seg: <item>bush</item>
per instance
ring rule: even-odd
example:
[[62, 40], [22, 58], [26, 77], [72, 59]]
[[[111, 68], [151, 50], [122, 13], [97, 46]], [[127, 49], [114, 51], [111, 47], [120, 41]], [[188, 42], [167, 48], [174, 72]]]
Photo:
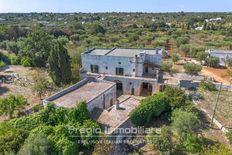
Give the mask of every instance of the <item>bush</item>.
[[202, 151], [204, 147], [204, 138], [194, 134], [187, 134], [187, 135], [183, 142], [183, 146], [185, 147], [188, 152], [193, 153], [197, 153]]
[[32, 62], [30, 58], [26, 57], [23, 57], [21, 60], [20, 64], [24, 66], [25, 67], [31, 67], [32, 66]]
[[[7, 129], [2, 122], [0, 125], [0, 154], [5, 151], [9, 153], [13, 152], [15, 155], [20, 149], [20, 154], [39, 154], [45, 150], [45, 152], [49, 151], [48, 155], [49, 154], [54, 154], [73, 155], [78, 154], [78, 149], [86, 148], [91, 149], [94, 143], [90, 142], [98, 139], [98, 133], [91, 133], [89, 130], [84, 132], [80, 128], [87, 129], [93, 129], [90, 131], [95, 131], [100, 128], [99, 124], [89, 118], [87, 107], [84, 102], [72, 109], [68, 109], [57, 107], [50, 103], [45, 108], [38, 112], [31, 115], [11, 120], [7, 122]], [[72, 138], [72, 136], [79, 136], [78, 140], [82, 140], [84, 142], [82, 144], [78, 143], [77, 138]], [[20, 146], [23, 145], [23, 147]]]
[[17, 129], [10, 125], [5, 123], [1, 123], [0, 126], [0, 154], [9, 154], [11, 153], [16, 154], [19, 149], [24, 142], [25, 139], [28, 135], [27, 131], [21, 129]]
[[195, 113], [184, 111], [181, 109], [177, 109], [172, 112], [172, 118], [171, 118], [173, 122], [172, 124], [174, 128], [177, 132], [181, 140], [186, 139], [187, 134], [195, 133], [195, 132], [199, 130], [200, 125], [200, 121]]
[[0, 59], [0, 67], [4, 67], [6, 64], [2, 61]]
[[226, 145], [220, 144], [222, 145], [217, 145], [211, 146], [208, 148], [204, 150], [203, 155], [231, 155], [232, 153], [232, 151], [230, 147], [229, 149]]
[[185, 44], [188, 44], [190, 39], [189, 37], [178, 37], [176, 40], [178, 49], [181, 45]]
[[202, 80], [200, 83], [200, 87], [205, 90], [211, 91], [215, 91], [218, 89], [216, 89], [214, 84], [210, 81], [206, 80]]
[[180, 60], [180, 56], [177, 54], [172, 54], [171, 57], [173, 62], [175, 63], [179, 61]]
[[32, 134], [30, 134], [30, 135], [26, 140], [19, 152], [18, 155], [24, 155], [29, 154], [27, 155], [32, 154], [43, 155], [44, 153], [44, 155], [52, 153], [51, 152], [50, 147], [50, 143], [46, 136], [42, 134], [36, 134], [38, 135]]
[[174, 142], [173, 144], [172, 137], [173, 135], [169, 127], [165, 126], [163, 126], [160, 133], [158, 133], [154, 130], [151, 134], [149, 134], [147, 138], [149, 142], [150, 142], [155, 145], [153, 146], [162, 153], [160, 154], [171, 154], [172, 151], [174, 147]]
[[229, 58], [227, 61], [228, 66], [231, 67], [232, 67], [232, 58]]
[[170, 72], [172, 67], [172, 63], [168, 62], [162, 62], [161, 66], [161, 70], [165, 72]]
[[140, 105], [135, 109], [132, 111], [131, 116], [132, 123], [138, 126], [146, 125], [147, 123], [151, 121], [152, 118], [160, 116], [161, 113], [169, 109], [169, 100], [167, 96], [163, 93], [159, 93], [152, 96], [150, 96], [142, 100]]
[[219, 58], [215, 57], [208, 57], [207, 59], [206, 57], [206, 62], [207, 66], [214, 67], [218, 67], [219, 65]]
[[201, 71], [202, 67], [203, 66], [192, 63], [186, 63], [184, 66], [185, 72], [191, 74], [196, 74]]
[[226, 135], [229, 140], [230, 144], [232, 144], [232, 131], [229, 131]]
[[19, 47], [18, 47], [16, 42], [12, 41], [8, 41], [6, 45], [7, 45], [6, 49], [9, 51], [14, 53], [17, 54], [19, 50]]
[[168, 97], [170, 101], [170, 105], [172, 109], [180, 108], [185, 106], [186, 105], [187, 97], [188, 96], [186, 96], [184, 91], [178, 88], [167, 86], [164, 91], [164, 92]]
[[70, 40], [73, 41], [80, 41], [80, 35], [78, 34], [72, 34], [74, 35], [70, 36]]
[[9, 54], [8, 57], [9, 60], [11, 65], [18, 65], [19, 64], [18, 61], [18, 57], [14, 54]]
[[83, 121], [90, 118], [90, 116], [89, 112], [87, 108], [87, 104], [85, 102], [81, 102], [75, 107], [77, 108], [72, 108], [69, 112], [69, 116], [70, 120], [68, 121], [75, 123], [77, 121], [81, 123], [83, 123]]

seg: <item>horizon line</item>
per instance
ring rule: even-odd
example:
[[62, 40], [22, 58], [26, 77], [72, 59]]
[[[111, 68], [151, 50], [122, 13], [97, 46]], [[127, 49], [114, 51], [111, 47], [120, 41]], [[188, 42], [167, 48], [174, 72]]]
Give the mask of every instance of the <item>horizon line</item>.
[[21, 14], [38, 13], [47, 13], [64, 14], [69, 14], [74, 13], [72, 14], [84, 13], [89, 14], [93, 13], [91, 14], [100, 13], [142, 13], [146, 14], [157, 13], [183, 13], [181, 12], [186, 13], [232, 13], [232, 11], [167, 11], [153, 12], [137, 11], [109, 11], [111, 12], [107, 11], [103, 12], [104, 11], [88, 12], [56, 12], [50, 11], [52, 12], [46, 11], [39, 12], [35, 11], [29, 11], [27, 12], [0, 12], [0, 14], [9, 14], [13, 13], [17, 14]]

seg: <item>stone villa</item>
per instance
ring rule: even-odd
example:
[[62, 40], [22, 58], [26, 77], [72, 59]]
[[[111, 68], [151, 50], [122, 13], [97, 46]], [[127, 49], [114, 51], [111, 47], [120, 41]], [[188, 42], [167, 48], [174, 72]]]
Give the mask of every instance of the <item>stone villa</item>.
[[[159, 84], [157, 83], [162, 82], [162, 74], [160, 71], [160, 67], [162, 60], [162, 53], [161, 49], [134, 49], [114, 48], [112, 49], [90, 49], [86, 51], [81, 55], [82, 61], [82, 67], [80, 71], [81, 81], [51, 96], [43, 101], [44, 107], [49, 102], [53, 102], [56, 106], [61, 107], [70, 108], [75, 107], [78, 102], [85, 101], [92, 117], [100, 123], [102, 123], [110, 128], [117, 127], [130, 124], [129, 119], [129, 113], [140, 104], [138, 103], [142, 97], [138, 97], [154, 94]], [[111, 116], [115, 116], [112, 120], [108, 120]]]
[[81, 78], [85, 78], [89, 76], [101, 76], [102, 79], [109, 81], [115, 82], [117, 87], [117, 92], [118, 96], [122, 94], [126, 94], [139, 96], [143, 96], [150, 95], [156, 91], [157, 83], [162, 81], [162, 75], [160, 71], [160, 67], [162, 60], [162, 51], [159, 49], [131, 49], [114, 48], [112, 49], [91, 49], [86, 51], [81, 55], [82, 61]]

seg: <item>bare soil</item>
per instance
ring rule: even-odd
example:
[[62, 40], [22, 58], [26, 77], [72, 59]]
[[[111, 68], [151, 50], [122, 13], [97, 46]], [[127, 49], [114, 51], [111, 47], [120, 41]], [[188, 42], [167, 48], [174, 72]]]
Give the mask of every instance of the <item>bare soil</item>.
[[221, 82], [224, 84], [231, 84], [231, 81], [229, 76], [227, 72], [227, 69], [220, 68], [204, 67], [203, 67], [201, 72], [199, 73], [202, 75], [206, 76], [210, 76], [214, 78], [216, 80], [214, 81]]

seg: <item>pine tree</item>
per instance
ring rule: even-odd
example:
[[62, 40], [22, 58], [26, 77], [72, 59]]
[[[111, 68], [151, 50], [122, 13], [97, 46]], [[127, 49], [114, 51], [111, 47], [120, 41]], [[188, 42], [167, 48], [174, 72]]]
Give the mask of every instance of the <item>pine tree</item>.
[[71, 82], [72, 75], [70, 62], [70, 58], [68, 54], [67, 50], [60, 41], [55, 41], [52, 47], [48, 61], [49, 65], [49, 73], [54, 83], [59, 86], [63, 84], [67, 84]]

